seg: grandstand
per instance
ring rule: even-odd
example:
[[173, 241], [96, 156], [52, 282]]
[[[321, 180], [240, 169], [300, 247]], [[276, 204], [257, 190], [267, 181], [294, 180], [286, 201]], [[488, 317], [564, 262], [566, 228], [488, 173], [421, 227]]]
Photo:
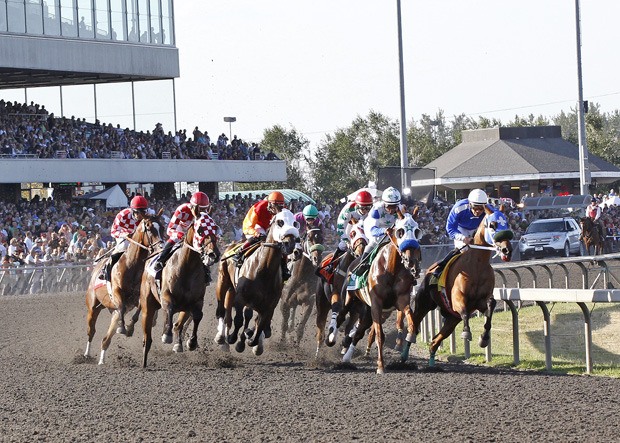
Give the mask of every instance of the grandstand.
[[[15, 201], [23, 195], [32, 195], [29, 189], [53, 188], [55, 198], [70, 197], [71, 183], [100, 183], [107, 187], [117, 184], [126, 189], [129, 183], [139, 188], [152, 183], [153, 193], [162, 198], [174, 194], [174, 182], [198, 182], [200, 189], [212, 195], [217, 193], [219, 181], [282, 181], [286, 179], [286, 167], [283, 161], [234, 161], [216, 154], [201, 155], [194, 139], [183, 148], [173, 140], [186, 131], [177, 131], [176, 124], [173, 133], [165, 134], [161, 124], [146, 133], [136, 130], [134, 84], [154, 80], [167, 81], [170, 95], [174, 95], [174, 80], [180, 76], [178, 50], [175, 44], [173, 0], [94, 0], [80, 1], [0, 0], [0, 89], [13, 91], [18, 88], [24, 91], [23, 103], [7, 105], [0, 121], [1, 145], [0, 170], [0, 200]], [[131, 105], [124, 111], [134, 114], [134, 130], [117, 127], [116, 122], [89, 122], [65, 116], [63, 106], [66, 89], [78, 85], [93, 85], [93, 95], [81, 99], [93, 101], [96, 121], [98, 104], [108, 97], [97, 93], [98, 84], [126, 83], [131, 85]], [[40, 87], [57, 88], [60, 96], [60, 109], [52, 109], [44, 103], [36, 105], [27, 100], [29, 90]], [[58, 137], [33, 146], [25, 137], [41, 124], [54, 138], [54, 130], [62, 128]], [[86, 156], [87, 149], [105, 152]], [[16, 136], [7, 137], [10, 128], [16, 129]], [[121, 149], [109, 140], [117, 136]], [[167, 144], [165, 138], [168, 134], [172, 141]]]

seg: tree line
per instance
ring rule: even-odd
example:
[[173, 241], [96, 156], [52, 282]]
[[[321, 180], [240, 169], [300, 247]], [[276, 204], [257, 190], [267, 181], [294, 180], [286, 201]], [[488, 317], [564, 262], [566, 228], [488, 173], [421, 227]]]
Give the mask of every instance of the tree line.
[[[264, 130], [261, 148], [265, 151], [271, 150], [287, 163], [287, 182], [249, 183], [239, 184], [239, 190], [286, 188], [301, 190], [322, 201], [336, 201], [354, 190], [366, 185], [369, 180], [376, 180], [378, 168], [388, 166], [400, 166], [400, 123], [372, 109], [365, 117], [357, 116], [348, 127], [338, 129], [332, 134], [327, 134], [315, 149], [311, 150], [309, 141], [293, 127], [285, 128], [279, 124]], [[563, 112], [552, 117], [530, 115], [526, 117], [516, 115], [509, 123], [480, 116], [476, 119], [462, 114], [448, 119], [441, 109], [434, 116], [423, 114], [419, 120], [411, 120], [407, 126], [408, 158], [410, 167], [423, 167], [460, 143], [462, 131], [500, 126], [508, 127], [556, 125], [561, 127], [563, 138], [578, 146], [577, 110], [572, 108], [570, 113]], [[585, 118], [588, 152], [620, 167], [620, 154], [618, 139], [620, 132], [620, 111], [602, 112], [599, 104], [591, 103]]]

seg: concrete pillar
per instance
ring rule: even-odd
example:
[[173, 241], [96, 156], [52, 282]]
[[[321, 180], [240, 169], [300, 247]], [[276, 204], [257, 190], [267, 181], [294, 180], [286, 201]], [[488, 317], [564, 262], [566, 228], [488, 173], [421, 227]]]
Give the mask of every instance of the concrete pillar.
[[162, 199], [167, 199], [175, 197], [175, 190], [173, 182], [166, 182], [164, 183], [154, 183], [152, 194], [151, 198]]
[[217, 201], [219, 198], [219, 186], [218, 182], [198, 182], [198, 189], [208, 195], [211, 201]]
[[11, 203], [17, 203], [21, 198], [21, 183], [5, 183], [0, 185], [0, 201]]

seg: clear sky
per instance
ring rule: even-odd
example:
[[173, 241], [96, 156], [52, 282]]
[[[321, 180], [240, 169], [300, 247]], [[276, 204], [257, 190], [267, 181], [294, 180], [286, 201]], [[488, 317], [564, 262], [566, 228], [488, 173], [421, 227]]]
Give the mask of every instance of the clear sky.
[[[223, 116], [236, 116], [231, 132], [243, 138], [260, 139], [264, 129], [275, 124], [296, 128], [314, 143], [336, 129], [348, 126], [357, 115], [365, 116], [372, 109], [395, 119], [400, 118], [396, 0], [221, 0], [193, 1], [175, 1], [177, 43], [180, 53], [181, 76], [176, 83], [179, 128], [198, 125], [213, 134], [229, 131]], [[448, 118], [461, 113], [499, 118], [506, 122], [516, 115], [540, 114], [551, 116], [576, 105], [578, 95], [576, 43], [575, 2], [568, 0], [401, 0], [407, 121], [443, 109]], [[604, 112], [617, 109], [620, 96], [619, 54], [620, 50], [620, 2], [616, 0], [581, 1], [582, 58], [584, 99], [600, 103]]]
[[[222, 117], [235, 116], [231, 133], [252, 141], [260, 141], [264, 129], [277, 124], [298, 129], [315, 146], [326, 134], [348, 126], [358, 115], [366, 116], [371, 109], [396, 120], [400, 119], [396, 0], [176, 0], [176, 42], [180, 57], [180, 78], [175, 80], [178, 128], [192, 129], [197, 125], [213, 137], [230, 130]], [[576, 52], [575, 2], [571, 0], [401, 0], [406, 108], [407, 121], [443, 110], [448, 119], [459, 114], [511, 120], [515, 115], [553, 115], [576, 106], [578, 96]], [[581, 1], [583, 87], [584, 99], [601, 104], [603, 112], [620, 109], [620, 25], [620, 0]], [[156, 121], [163, 121], [165, 130], [173, 130], [172, 93], [156, 91], [164, 83], [164, 91], [171, 91], [170, 82], [136, 82], [138, 129], [152, 129]], [[97, 86], [99, 120], [131, 127], [131, 87], [127, 84]], [[93, 96], [92, 86], [64, 87], [64, 114], [94, 119], [94, 106], [83, 98]], [[28, 98], [59, 114], [58, 87], [29, 89]], [[2, 91], [2, 97], [23, 101], [24, 91]]]

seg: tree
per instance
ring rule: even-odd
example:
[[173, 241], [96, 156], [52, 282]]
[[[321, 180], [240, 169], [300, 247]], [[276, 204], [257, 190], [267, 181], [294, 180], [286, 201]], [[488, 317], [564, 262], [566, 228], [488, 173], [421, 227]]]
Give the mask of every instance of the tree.
[[308, 189], [308, 185], [310, 178], [308, 172], [308, 163], [309, 141], [294, 128], [286, 129], [279, 125], [276, 125], [263, 131], [263, 138], [260, 143], [261, 149], [265, 154], [271, 151], [280, 159], [286, 161], [287, 180], [284, 182], [263, 182], [239, 184], [239, 190], [290, 188], [301, 190]]

